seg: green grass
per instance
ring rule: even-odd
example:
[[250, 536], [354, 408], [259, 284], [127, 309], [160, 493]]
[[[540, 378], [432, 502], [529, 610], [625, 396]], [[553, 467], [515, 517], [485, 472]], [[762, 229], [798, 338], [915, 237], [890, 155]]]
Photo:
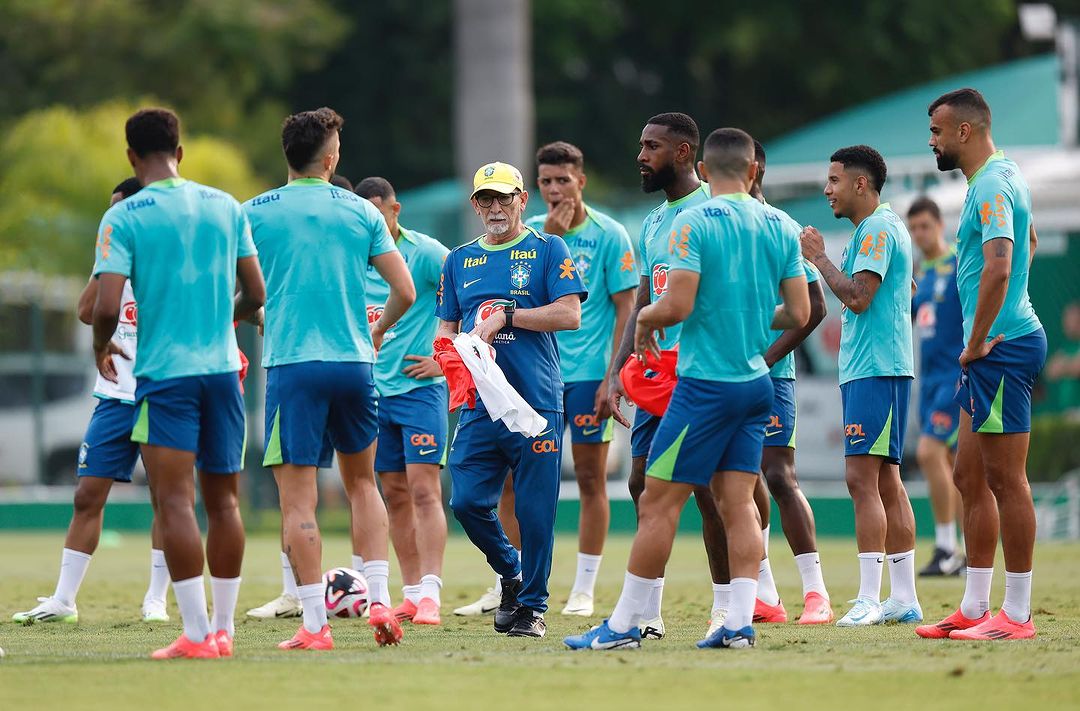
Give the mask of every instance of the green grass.
[[[562, 648], [561, 637], [584, 629], [590, 621], [557, 615], [573, 576], [575, 540], [563, 536], [557, 543], [547, 638], [541, 641], [508, 639], [492, 632], [489, 618], [454, 618], [449, 610], [474, 598], [492, 579], [478, 552], [462, 537], [452, 538], [447, 555], [442, 628], [408, 627], [401, 647], [377, 649], [364, 623], [335, 622], [336, 651], [328, 653], [281, 653], [274, 644], [292, 635], [297, 621], [237, 620], [237, 657], [219, 662], [151, 662], [146, 655], [179, 634], [178, 614], [170, 600], [171, 623], [150, 626], [137, 621], [148, 568], [147, 537], [127, 534], [96, 554], [78, 601], [81, 620], [77, 625], [0, 623], [0, 645], [8, 654], [0, 663], [0, 709], [192, 709], [201, 701], [215, 708], [355, 708], [506, 709], [640, 707], [703, 708], [742, 702], [758, 707], [860, 709], [928, 707], [977, 708], [1047, 704], [1054, 708], [1080, 705], [1080, 544], [1044, 544], [1036, 550], [1035, 603], [1039, 638], [1025, 643], [969, 644], [919, 640], [908, 625], [839, 631], [836, 627], [801, 628], [795, 624], [758, 626], [758, 648], [746, 651], [699, 651], [692, 645], [703, 633], [712, 597], [703, 552], [697, 537], [679, 538], [668, 571], [664, 610], [669, 636], [640, 650], [609, 653], [572, 653]], [[53, 590], [62, 538], [59, 534], [0, 534], [0, 611], [5, 619]], [[276, 540], [260, 537], [249, 540], [239, 613], [278, 594], [280, 579]], [[841, 611], [858, 588], [854, 542], [834, 539], [822, 544], [823, 567], [832, 597]], [[609, 542], [598, 588], [598, 613], [608, 614], [618, 595], [630, 540], [621, 536]], [[928, 618], [937, 618], [955, 609], [963, 583], [954, 579], [920, 581], [920, 597]], [[782, 539], [773, 537], [773, 568], [791, 613], [801, 609], [797, 571]], [[326, 542], [326, 566], [348, 563], [348, 544], [339, 535]], [[1003, 584], [1001, 572], [995, 578], [994, 601], [1000, 602]]]

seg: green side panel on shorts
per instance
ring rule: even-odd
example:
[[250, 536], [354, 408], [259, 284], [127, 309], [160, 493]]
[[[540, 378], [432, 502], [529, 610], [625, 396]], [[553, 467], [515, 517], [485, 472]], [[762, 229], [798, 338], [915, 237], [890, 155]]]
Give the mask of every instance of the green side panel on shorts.
[[958, 441], [959, 429], [959, 425], [958, 423], [948, 438], [945, 442], [946, 446], [952, 448], [956, 448]]
[[444, 443], [443, 451], [440, 460], [440, 467], [445, 468], [447, 464], [450, 447], [450, 443]]
[[881, 432], [869, 452], [870, 455], [889, 457], [891, 431], [893, 418], [893, 412], [891, 406], [888, 416]]
[[263, 466], [273, 466], [283, 464], [283, 457], [281, 449], [280, 434], [280, 408], [275, 413], [272, 429], [266, 450], [263, 462]]
[[612, 441], [614, 433], [614, 425], [615, 423], [613, 418], [608, 418], [602, 435], [602, 443], [608, 443]]
[[148, 411], [149, 403], [148, 399], [144, 399], [141, 404], [139, 411], [130, 439], [131, 441], [144, 444], [149, 442], [149, 418]]
[[797, 413], [792, 426], [792, 433], [789, 442], [786, 446], [794, 450], [796, 447], [797, 418]]
[[675, 440], [663, 454], [659, 456], [647, 470], [646, 475], [652, 477], [668, 481], [672, 481], [674, 469], [681, 445], [688, 431], [689, 425], [686, 425]]
[[991, 406], [990, 413], [978, 430], [979, 433], [1003, 433], [1003, 419], [1002, 414], [1003, 404], [1004, 376], [1003, 375]]
[[246, 412], [244, 412], [244, 434], [242, 446], [240, 465], [241, 470], [245, 469], [246, 453], [248, 442], [248, 433], [246, 417]]

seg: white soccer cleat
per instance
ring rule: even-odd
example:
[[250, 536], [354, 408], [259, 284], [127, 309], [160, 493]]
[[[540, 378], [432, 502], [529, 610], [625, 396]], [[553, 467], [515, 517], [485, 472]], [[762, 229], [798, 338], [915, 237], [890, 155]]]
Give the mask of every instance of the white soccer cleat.
[[156, 599], [145, 599], [141, 609], [143, 622], [168, 622], [170, 618], [167, 612], [165, 601]]
[[287, 593], [282, 593], [279, 597], [261, 606], [248, 610], [245, 614], [250, 617], [262, 619], [289, 618], [301, 617], [303, 613], [303, 608], [299, 598]]
[[37, 597], [39, 604], [28, 611], [15, 613], [12, 617], [13, 621], [29, 625], [40, 622], [63, 622], [74, 623], [78, 621], [78, 613], [75, 605], [68, 606], [51, 596], [49, 597]]
[[589, 617], [594, 614], [594, 608], [593, 597], [587, 593], [579, 592], [575, 592], [570, 594], [568, 601], [560, 613], [563, 615]]
[[650, 620], [642, 620], [639, 624], [639, 629], [642, 639], [654, 639], [658, 640], [663, 638], [665, 634], [665, 628], [662, 616], [658, 616]]
[[708, 628], [704, 638], [708, 639], [717, 631], [722, 628], [727, 616], [728, 612], [725, 608], [714, 608], [711, 612]]
[[493, 588], [488, 588], [486, 592], [476, 601], [470, 604], [457, 608], [452, 613], [459, 616], [479, 616], [493, 614], [499, 607], [501, 603], [501, 595]]
[[853, 607], [835, 624], [839, 627], [849, 627], [877, 625], [883, 622], [883, 607], [878, 601], [860, 597], [850, 602], [854, 603]]

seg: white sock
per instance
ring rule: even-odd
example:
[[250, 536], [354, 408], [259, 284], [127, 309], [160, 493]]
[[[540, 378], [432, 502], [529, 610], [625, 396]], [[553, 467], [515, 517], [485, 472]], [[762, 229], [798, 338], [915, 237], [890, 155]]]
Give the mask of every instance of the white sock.
[[993, 573], [993, 568], [976, 568], [969, 566], [966, 569], [966, 577], [964, 594], [960, 606], [960, 612], [969, 619], [980, 619], [990, 608], [990, 597]]
[[881, 582], [884, 564], [884, 552], [868, 552], [858, 554], [860, 573], [860, 586], [858, 597], [869, 599], [880, 603], [880, 596]]
[[643, 619], [648, 620], [652, 620], [661, 616], [661, 611], [664, 588], [664, 578], [660, 577], [653, 581], [653, 588], [648, 598], [643, 614]]
[[768, 558], [769, 542], [770, 536], [771, 524], [766, 526], [762, 529], [762, 533], [763, 553], [765, 558]]
[[224, 630], [231, 638], [234, 634], [234, 618], [237, 599], [241, 581], [241, 577], [231, 578], [219, 578], [211, 576], [211, 590], [213, 605], [213, 612], [212, 629], [216, 631]]
[[181, 615], [184, 633], [191, 641], [198, 643], [203, 642], [210, 633], [210, 623], [207, 609], [203, 575], [200, 575], [189, 579], [173, 582], [174, 595]]
[[381, 604], [391, 607], [391, 598], [389, 592], [389, 573], [390, 569], [389, 562], [385, 560], [370, 560], [364, 562], [363, 574], [368, 583], [370, 604]]
[[816, 592], [828, 601], [829, 597], [823, 579], [818, 551], [797, 555], [794, 558], [801, 576], [804, 597], [811, 592]]
[[495, 585], [493, 586], [493, 590], [495, 595], [501, 595], [502, 589], [502, 578], [496, 573], [495, 580]]
[[778, 604], [780, 600], [773, 577], [770, 563], [767, 557], [760, 561], [757, 585], [757, 597], [764, 603], [768, 605], [774, 606]]
[[945, 523], [935, 523], [935, 546], [946, 551], [951, 554], [955, 553], [957, 540], [956, 531], [956, 520]]
[[312, 584], [298, 586], [298, 596], [303, 606], [303, 626], [310, 633], [318, 633], [327, 623], [327, 615], [324, 594], [324, 584], [320, 582]]
[[91, 555], [70, 549], [64, 548], [62, 552], [62, 560], [56, 588], [53, 597], [68, 606], [73, 606], [91, 559]]
[[406, 585], [402, 586], [403, 598], [415, 604], [418, 604], [421, 598], [421, 587], [420, 583], [415, 585]]
[[594, 593], [595, 584], [602, 557], [602, 555], [591, 555], [578, 552], [577, 557], [577, 569], [574, 583], [572, 588], [571, 593], [584, 593], [592, 597]]
[[608, 621], [608, 625], [614, 632], [624, 633], [638, 626], [651, 596], [656, 587], [656, 581], [661, 579], [650, 579], [637, 576], [627, 571], [624, 580], [624, 586], [619, 599]]
[[441, 605], [441, 593], [442, 581], [440, 577], [434, 574], [422, 575], [420, 586], [420, 598], [430, 598], [434, 600], [437, 605]]
[[1030, 606], [1032, 571], [1021, 573], [1014, 573], [1005, 571], [1005, 594], [1002, 609], [1011, 620], [1020, 623], [1027, 622], [1030, 617]]
[[143, 602], [152, 600], [164, 603], [166, 598], [170, 578], [163, 550], [157, 549], [151, 549], [150, 581]]
[[296, 598], [299, 598], [296, 579], [290, 562], [288, 556], [285, 552], [281, 552], [282, 576], [283, 586], [282, 590], [283, 594], [291, 595]]
[[909, 605], [918, 601], [915, 586], [915, 552], [911, 551], [887, 554], [890, 580], [890, 598], [897, 602]]
[[713, 597], [713, 602], [712, 609], [717, 609], [728, 610], [730, 603], [732, 589], [730, 583], [724, 584], [712, 583]]
[[751, 624], [755, 605], [755, 599], [758, 594], [758, 582], [750, 578], [733, 578], [731, 582], [731, 600], [724, 626], [727, 629], [737, 631]]
[[351, 558], [352, 569], [360, 573], [364, 573], [365, 567], [365, 562], [363, 557], [352, 553]]

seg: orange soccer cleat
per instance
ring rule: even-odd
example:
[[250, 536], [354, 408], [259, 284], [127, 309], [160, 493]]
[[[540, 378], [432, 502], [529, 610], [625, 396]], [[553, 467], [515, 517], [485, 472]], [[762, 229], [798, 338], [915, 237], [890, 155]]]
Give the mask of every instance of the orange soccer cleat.
[[989, 611], [977, 619], [967, 618], [959, 609], [942, 620], [934, 624], [923, 625], [916, 627], [915, 632], [918, 636], [928, 639], [949, 639], [953, 631], [964, 630], [977, 626], [991, 619]]
[[1032, 617], [1029, 615], [1028, 621], [1021, 623], [1013, 620], [1002, 610], [995, 616], [967, 629], [955, 630], [949, 633], [949, 638], [953, 640], [994, 641], [1030, 639], [1036, 637], [1036, 632]]
[[781, 600], [775, 605], [768, 605], [761, 600], [756, 598], [752, 621], [755, 623], [786, 623], [788, 619], [787, 613]]
[[834, 622], [834, 615], [831, 605], [830, 600], [819, 593], [811, 591], [804, 597], [804, 610], [798, 621], [799, 625], [828, 624]]
[[379, 646], [397, 645], [403, 637], [403, 631], [392, 609], [381, 603], [375, 603], [369, 606], [370, 614], [368, 623], [373, 629], [375, 640]]
[[436, 625], [441, 625], [440, 606], [433, 598], [422, 598], [415, 614], [412, 619], [413, 624]]
[[215, 659], [221, 656], [213, 634], [208, 635], [202, 642], [195, 643], [182, 633], [175, 641], [166, 647], [154, 651], [151, 655], [152, 659], [158, 660], [184, 658], [193, 659]]
[[233, 639], [226, 630], [220, 630], [213, 634], [221, 657], [233, 657]]
[[412, 621], [417, 612], [418, 606], [410, 600], [406, 598], [399, 606], [395, 607], [392, 611], [394, 615], [399, 622]]
[[329, 624], [324, 625], [317, 633], [311, 633], [301, 624], [295, 635], [290, 639], [277, 644], [279, 649], [288, 650], [304, 649], [321, 650], [332, 650], [334, 646]]

